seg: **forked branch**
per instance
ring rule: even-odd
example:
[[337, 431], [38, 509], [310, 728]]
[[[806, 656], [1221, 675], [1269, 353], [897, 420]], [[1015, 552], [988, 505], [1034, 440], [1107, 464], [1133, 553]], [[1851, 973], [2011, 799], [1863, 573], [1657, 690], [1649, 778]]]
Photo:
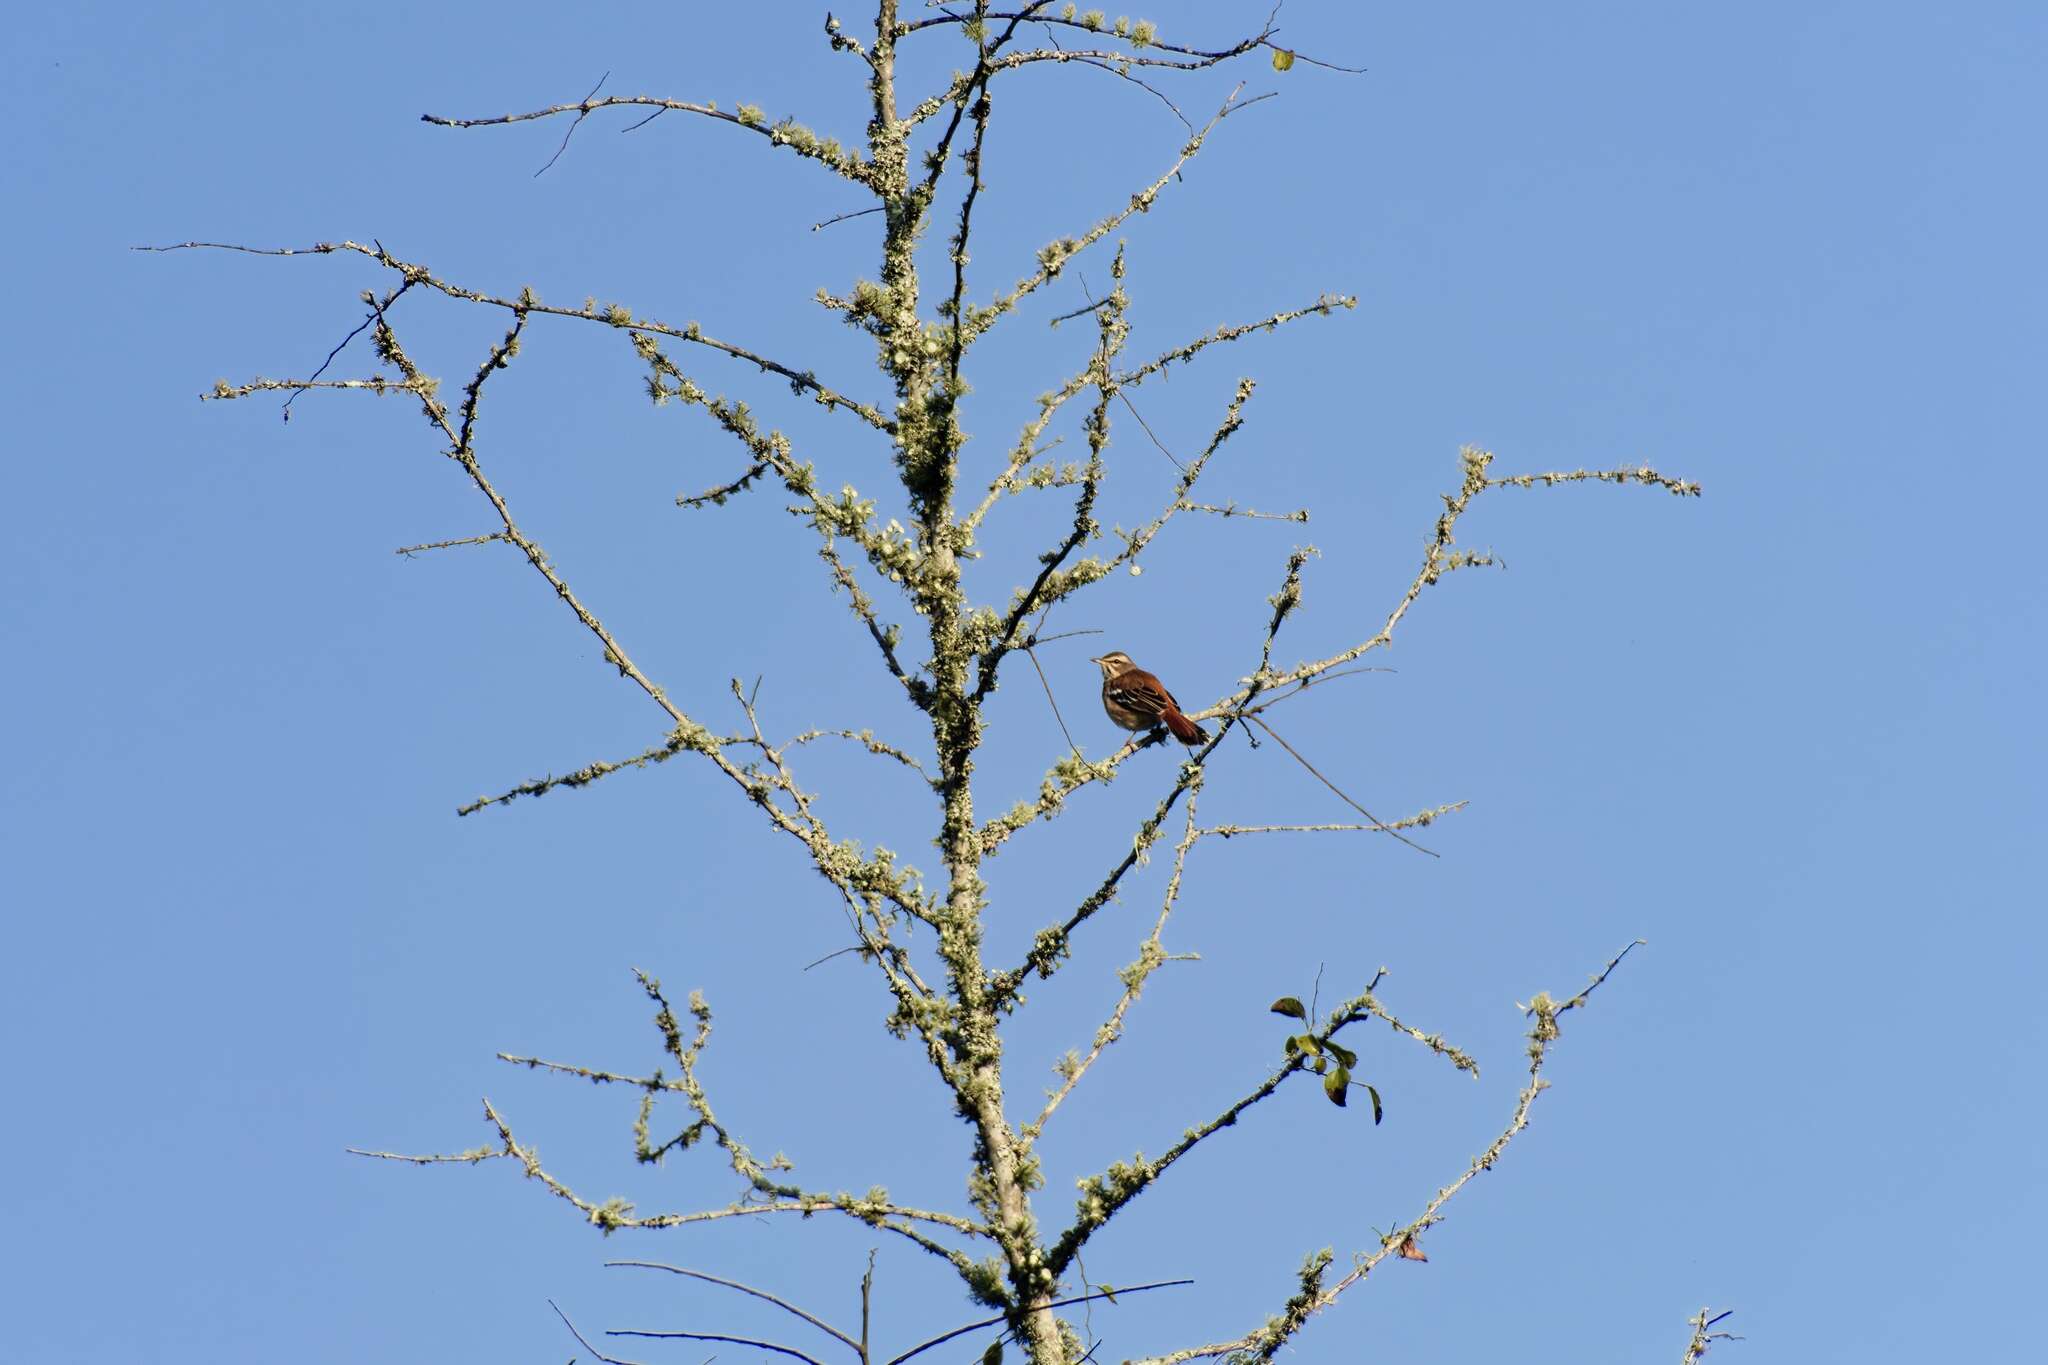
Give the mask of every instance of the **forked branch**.
[[[672, 1151], [686, 1150], [708, 1137], [723, 1153], [747, 1188], [729, 1205], [694, 1211], [641, 1215], [623, 1198], [598, 1201], [583, 1197], [544, 1167], [535, 1149], [517, 1139], [510, 1124], [488, 1098], [483, 1102], [486, 1119], [495, 1128], [499, 1142], [456, 1153], [420, 1155], [350, 1148], [353, 1154], [416, 1165], [475, 1164], [490, 1160], [509, 1160], [603, 1231], [671, 1228], [741, 1217], [836, 1212], [896, 1235], [945, 1260], [964, 1276], [973, 1270], [968, 1256], [919, 1229], [923, 1224], [981, 1241], [991, 1235], [985, 1225], [957, 1215], [899, 1204], [878, 1188], [863, 1195], [811, 1191], [782, 1178], [790, 1164], [781, 1158], [763, 1162], [719, 1119], [697, 1074], [697, 1064], [711, 1032], [711, 1012], [699, 994], [691, 997], [688, 1010], [696, 1025], [688, 1040], [658, 981], [636, 972], [645, 994], [658, 1006], [654, 1021], [678, 1073], [640, 1076], [503, 1053], [500, 1059], [519, 1066], [642, 1091], [642, 1101], [634, 1127], [636, 1154], [642, 1163], [658, 1164]], [[681, 1097], [694, 1117], [674, 1137], [658, 1144], [649, 1136], [654, 1101], [662, 1095]]]

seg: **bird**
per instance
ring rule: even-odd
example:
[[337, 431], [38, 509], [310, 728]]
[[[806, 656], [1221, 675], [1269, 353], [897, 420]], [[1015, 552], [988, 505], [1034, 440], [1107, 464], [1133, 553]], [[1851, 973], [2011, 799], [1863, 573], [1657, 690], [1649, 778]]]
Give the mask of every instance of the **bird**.
[[1208, 735], [1182, 712], [1175, 698], [1154, 675], [1137, 667], [1128, 655], [1118, 650], [1090, 660], [1102, 669], [1102, 701], [1105, 712], [1115, 725], [1130, 731], [1144, 731], [1163, 724], [1181, 743], [1190, 745], [1207, 742]]

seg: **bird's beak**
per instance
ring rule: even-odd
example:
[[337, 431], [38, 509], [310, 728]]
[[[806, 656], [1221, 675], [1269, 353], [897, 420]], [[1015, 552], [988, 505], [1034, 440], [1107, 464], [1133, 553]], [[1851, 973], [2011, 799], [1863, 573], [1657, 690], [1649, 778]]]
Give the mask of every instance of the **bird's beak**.
[[1104, 661], [1102, 657], [1096, 657], [1088, 661], [1100, 664]]

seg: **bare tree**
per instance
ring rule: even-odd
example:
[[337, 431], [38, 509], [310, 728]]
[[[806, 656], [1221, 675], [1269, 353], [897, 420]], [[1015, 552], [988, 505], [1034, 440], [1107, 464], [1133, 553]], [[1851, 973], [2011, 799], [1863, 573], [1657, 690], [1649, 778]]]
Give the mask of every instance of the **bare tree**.
[[[1308, 519], [1198, 501], [1198, 485], [1245, 419], [1255, 385], [1242, 379], [1204, 447], [1181, 465], [1151, 520], [1111, 533], [1096, 518], [1113, 424], [1167, 368], [1261, 332], [1352, 308], [1354, 299], [1329, 294], [1194, 337], [1146, 360], [1129, 357], [1123, 247], [1110, 249], [1107, 292], [1065, 318], [1087, 317], [1095, 336], [1080, 367], [1044, 396], [985, 484], [966, 486], [959, 407], [977, 342], [1007, 322], [1079, 257], [1159, 202], [1220, 125], [1257, 101], [1235, 91], [1112, 213], [1043, 247], [1034, 263], [993, 295], [969, 289], [983, 153], [999, 79], [1040, 64], [1082, 64], [1138, 85], [1170, 106], [1163, 79], [1250, 58], [1282, 71], [1312, 59], [1278, 45], [1272, 19], [1235, 42], [1211, 49], [1169, 42], [1151, 26], [1036, 2], [1002, 10], [985, 1], [900, 15], [897, 0], [880, 0], [872, 28], [857, 35], [828, 15], [825, 36], [863, 82], [873, 113], [858, 146], [746, 106], [615, 94], [489, 118], [427, 118], [452, 129], [556, 119], [568, 135], [592, 116], [686, 114], [748, 133], [871, 194], [879, 232], [879, 275], [818, 301], [869, 338], [892, 398], [867, 402], [799, 362], [610, 305], [563, 306], [474, 288], [374, 242], [324, 241], [304, 251], [372, 262], [385, 281], [362, 295], [381, 374], [220, 384], [213, 398], [330, 388], [409, 396], [489, 511], [484, 532], [402, 549], [407, 554], [497, 542], [511, 546], [602, 648], [605, 661], [662, 714], [667, 739], [641, 752], [517, 786], [464, 807], [463, 814], [685, 756], [714, 770], [830, 887], [856, 952], [888, 993], [888, 1029], [919, 1049], [973, 1137], [965, 1211], [909, 1206], [883, 1192], [829, 1192], [796, 1182], [786, 1161], [761, 1158], [715, 1110], [697, 1071], [713, 1018], [700, 993], [679, 1013], [658, 980], [640, 975], [667, 1058], [662, 1068], [638, 1075], [518, 1055], [505, 1061], [640, 1092], [635, 1151], [647, 1163], [706, 1141], [724, 1155], [742, 1190], [728, 1205], [656, 1214], [588, 1197], [555, 1173], [488, 1100], [486, 1144], [447, 1155], [367, 1154], [417, 1163], [511, 1162], [599, 1229], [664, 1228], [746, 1216], [838, 1214], [947, 1264], [987, 1315], [903, 1350], [877, 1353], [864, 1322], [847, 1331], [774, 1294], [696, 1269], [633, 1261], [764, 1300], [861, 1362], [900, 1362], [969, 1332], [992, 1330], [1040, 1365], [1076, 1362], [1093, 1352], [1063, 1308], [1164, 1285], [1094, 1288], [1078, 1270], [1083, 1248], [1136, 1197], [1282, 1087], [1310, 1077], [1335, 1105], [1382, 1103], [1346, 1039], [1375, 1021], [1475, 1075], [1470, 1054], [1394, 1014], [1372, 981], [1327, 1011], [1288, 996], [1272, 1006], [1293, 1028], [1271, 1070], [1157, 1156], [1113, 1164], [1086, 1182], [1067, 1216], [1042, 1224], [1036, 1144], [1106, 1050], [1119, 1040], [1150, 977], [1171, 959], [1164, 936], [1198, 843], [1280, 833], [1382, 833], [1405, 841], [1462, 802], [1383, 822], [1357, 804], [1272, 726], [1272, 709], [1350, 672], [1390, 642], [1425, 591], [1450, 573], [1493, 561], [1457, 543], [1460, 517], [1495, 489], [1602, 482], [1697, 496], [1698, 486], [1645, 467], [1502, 474], [1488, 452], [1466, 448], [1413, 575], [1349, 641], [1308, 661], [1279, 663], [1275, 644], [1300, 603], [1312, 548], [1295, 548], [1277, 573], [1268, 616], [1246, 635], [1241, 682], [1190, 715], [1211, 725], [1178, 763], [1121, 856], [1013, 961], [986, 951], [984, 866], [1166, 737], [1142, 732], [1099, 761], [1068, 742], [1033, 797], [978, 805], [974, 769], [998, 679], [1035, 658], [1049, 611], [1138, 560], [1184, 514]], [[779, 743], [766, 735], [752, 690], [732, 684], [742, 724], [724, 732], [680, 706], [562, 575], [488, 474], [478, 430], [483, 399], [535, 321], [614, 328], [632, 344], [653, 401], [699, 407], [737, 446], [734, 477], [679, 504], [717, 507], [764, 483], [779, 487], [815, 533], [828, 590], [843, 593], [880, 667], [930, 733], [929, 745], [897, 746], [866, 730], [812, 729]], [[1339, 1261], [1328, 1249], [1307, 1257], [1291, 1296], [1230, 1340], [1160, 1345], [1148, 1361], [1265, 1360], [1389, 1259], [1425, 1260], [1421, 1239], [1475, 1175], [1492, 1167], [1529, 1121], [1563, 1017], [1584, 1006], [1630, 951], [1625, 947], [1573, 994], [1530, 999], [1526, 1073], [1495, 1139], [1394, 1226]], [[1086, 1047], [1068, 1055], [1044, 1101], [1018, 1107], [1004, 1067], [1004, 1030], [1028, 983], [1049, 981], [1161, 844], [1171, 852], [1155, 918], [1121, 977], [1122, 992]], [[913, 771], [929, 786], [944, 874], [938, 886], [829, 827], [792, 763], [801, 747], [835, 737]], [[708, 352], [760, 368], [892, 453], [896, 486], [883, 497], [826, 485], [790, 440], [692, 375], [683, 357]], [[1212, 765], [1238, 732], [1279, 743], [1358, 816], [1326, 824], [1202, 824], [1197, 809]], [[972, 601], [960, 565], [1008, 494], [1071, 489], [1072, 522], [999, 603]], [[429, 296], [503, 315], [506, 330], [454, 395], [446, 394], [400, 338], [398, 305]], [[899, 90], [898, 57], [906, 44], [965, 43], [968, 67], [929, 92]], [[631, 1333], [743, 1344], [813, 1361], [799, 1346], [711, 1332]], [[1055, 425], [1077, 414], [1086, 457], [1062, 463], [1051, 455]], [[921, 272], [916, 244], [929, 227], [951, 234], [936, 281]], [[656, 1133], [655, 1105], [670, 1098], [687, 1111], [680, 1129]], [[1703, 1313], [1689, 1360], [1713, 1339]]]

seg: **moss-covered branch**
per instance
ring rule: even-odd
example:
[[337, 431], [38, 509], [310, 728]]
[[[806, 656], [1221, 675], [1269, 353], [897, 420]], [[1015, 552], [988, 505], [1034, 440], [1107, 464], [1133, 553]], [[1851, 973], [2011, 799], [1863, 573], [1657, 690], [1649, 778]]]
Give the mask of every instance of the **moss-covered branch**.
[[[1461, 487], [1444, 497], [1420, 567], [1383, 617], [1345, 624], [1337, 651], [1309, 662], [1275, 663], [1277, 634], [1303, 608], [1311, 546], [1294, 547], [1268, 611], [1242, 623], [1247, 674], [1196, 718], [1221, 718], [1206, 742], [1182, 752], [1115, 861], [1005, 969], [991, 969], [985, 939], [993, 899], [982, 864], [1159, 743], [1144, 734], [1091, 761], [1071, 739], [1032, 796], [991, 817], [977, 815], [975, 776], [1004, 659], [1034, 646], [1050, 609], [1140, 560], [1180, 514], [1307, 522], [1309, 511], [1260, 512], [1197, 488], [1241, 429], [1255, 381], [1243, 378], [1204, 447], [1184, 464], [1151, 430], [1130, 392], [1214, 348], [1356, 305], [1338, 293], [1209, 331], [1132, 365], [1122, 243], [1116, 247], [1110, 292], [1051, 320], [1092, 317], [1096, 334], [966, 496], [962, 403], [980, 372], [974, 343], [1058, 279], [1079, 255], [1156, 206], [1223, 121], [1267, 97], [1231, 95], [1152, 180], [1075, 235], [1054, 238], [1017, 282], [975, 303], [969, 264], [986, 215], [997, 80], [1024, 69], [1080, 63], [1140, 84], [1180, 115], [1171, 98], [1133, 73], [1203, 70], [1260, 51], [1281, 71], [1309, 58], [1277, 45], [1273, 17], [1235, 42], [1204, 49], [1136, 20], [1042, 2], [997, 9], [987, 0], [904, 16], [897, 0], [877, 0], [869, 33], [827, 18], [826, 38], [862, 83], [868, 119], [859, 148], [753, 108], [640, 96], [600, 96], [492, 118], [427, 118], [456, 129], [567, 119], [567, 131], [612, 110], [686, 114], [743, 129], [864, 189], [863, 228], [878, 235], [871, 276], [822, 287], [816, 297], [870, 343], [885, 399], [869, 403], [821, 381], [811, 367], [593, 298], [571, 307], [472, 289], [371, 243], [340, 241], [254, 254], [363, 256], [393, 283], [363, 296], [369, 314], [312, 375], [218, 384], [208, 398], [351, 391], [411, 399], [496, 520], [477, 535], [407, 547], [401, 553], [495, 541], [511, 544], [600, 648], [604, 662], [663, 713], [666, 738], [636, 753], [517, 784], [460, 807], [462, 815], [692, 755], [790, 839], [829, 887], [855, 952], [887, 991], [886, 1028], [920, 1050], [964, 1132], [968, 1215], [798, 1184], [784, 1158], [757, 1156], [713, 1108], [697, 1073], [711, 1014], [695, 996], [691, 1037], [652, 978], [642, 977], [672, 1071], [618, 1072], [507, 1054], [508, 1063], [640, 1092], [634, 1152], [650, 1165], [704, 1142], [722, 1153], [741, 1189], [728, 1205], [642, 1216], [625, 1199], [591, 1199], [557, 1176], [487, 1100], [495, 1142], [447, 1155], [368, 1154], [422, 1165], [507, 1160], [604, 1232], [789, 1213], [852, 1217], [945, 1260], [1033, 1365], [1076, 1365], [1088, 1352], [1059, 1309], [1109, 1295], [1068, 1292], [1085, 1243], [1179, 1161], [1306, 1071], [1341, 1105], [1352, 1092], [1356, 1056], [1338, 1035], [1374, 1020], [1476, 1076], [1471, 1055], [1389, 1012], [1372, 985], [1319, 1020], [1290, 996], [1274, 1008], [1304, 1020], [1270, 1074], [1155, 1158], [1119, 1163], [1085, 1181], [1073, 1223], [1051, 1236], [1038, 1223], [1038, 1138], [1125, 1029], [1146, 983], [1169, 960], [1164, 929], [1190, 887], [1190, 853], [1203, 840], [1295, 833], [1401, 833], [1461, 810], [1461, 801], [1385, 822], [1363, 811], [1260, 715], [1351, 672], [1361, 656], [1388, 644], [1426, 586], [1493, 558], [1457, 544], [1459, 518], [1488, 490], [1605, 481], [1697, 495], [1698, 486], [1643, 467], [1496, 476], [1486, 452], [1465, 450]], [[514, 516], [479, 454], [482, 402], [540, 318], [584, 320], [626, 334], [654, 402], [696, 408], [734, 444], [710, 486], [676, 496], [679, 506], [762, 515], [757, 488], [779, 488], [894, 683], [929, 725], [929, 743], [895, 744], [862, 724], [765, 730], [756, 689], [729, 683], [741, 723], [718, 733], [654, 682]], [[1069, 1054], [1030, 1123], [1011, 1122], [1004, 1030], [1029, 978], [1051, 979], [1081, 930], [1132, 889], [1185, 803], [1157, 914], [1086, 1047]], [[1165, 1365], [1217, 1355], [1264, 1361], [1388, 1256], [1412, 1258], [1446, 1202], [1524, 1128], [1560, 1017], [1584, 1004], [1607, 973], [1574, 998], [1533, 1000], [1529, 1077], [1506, 1129], [1461, 1176], [1340, 1276], [1329, 1251], [1305, 1259], [1274, 1318], [1234, 1340], [1159, 1355]], [[835, 833], [795, 765], [825, 738], [845, 739], [919, 778], [887, 798], [923, 801], [942, 868], [933, 886], [892, 852]], [[1267, 734], [1364, 818], [1283, 823], [1259, 812], [1229, 823], [1198, 824], [1196, 805], [1240, 724]], [[775, 425], [681, 367], [688, 346], [715, 352], [787, 381], [793, 399], [853, 414], [873, 456], [855, 483], [822, 474]], [[400, 344], [395, 313], [438, 298], [504, 311], [510, 324], [455, 399]], [[1023, 490], [1073, 489], [1070, 515], [983, 605], [968, 596], [962, 573], [995, 506]], [[1128, 530], [1097, 520], [1104, 486], [1125, 471], [1111, 422], [1126, 411], [1174, 466], [1155, 515]], [[964, 67], [922, 98], [898, 91], [899, 45], [944, 33], [965, 41]], [[327, 377], [337, 357], [366, 329], [384, 371]], [[937, 281], [920, 273], [920, 243], [947, 234]], [[679, 1101], [687, 1113], [670, 1133], [653, 1132], [657, 1101]], [[821, 638], [815, 648], [829, 671], [845, 642]], [[1144, 448], [1141, 475], [1162, 469]]]

